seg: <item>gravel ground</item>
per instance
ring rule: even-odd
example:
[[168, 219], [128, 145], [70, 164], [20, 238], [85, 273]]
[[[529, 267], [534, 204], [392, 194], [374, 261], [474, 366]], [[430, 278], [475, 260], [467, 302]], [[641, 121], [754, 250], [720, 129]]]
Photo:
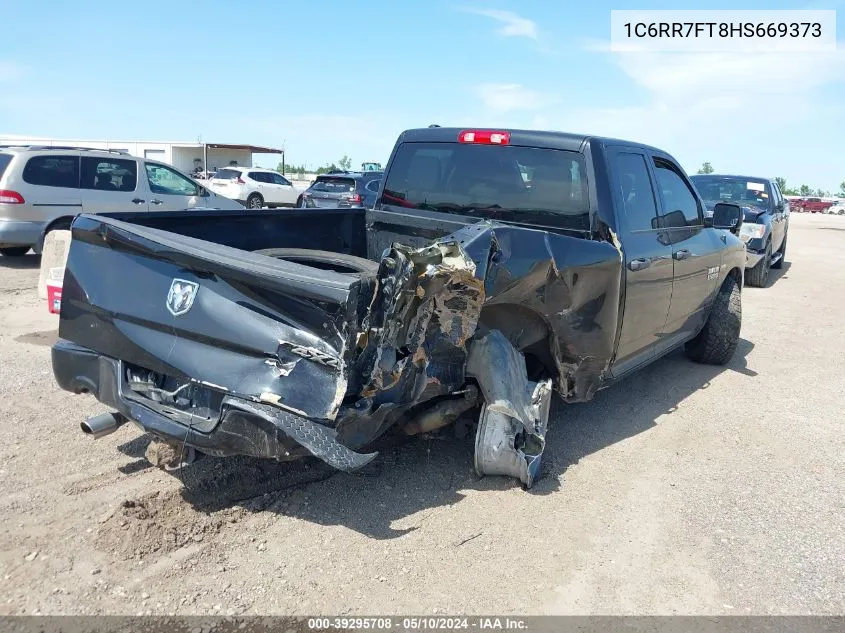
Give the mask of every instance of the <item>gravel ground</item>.
[[845, 375], [845, 217], [792, 214], [787, 265], [772, 275], [769, 288], [744, 290], [742, 340], [733, 362], [725, 368], [695, 365], [676, 353], [582, 405], [554, 407], [544, 478], [529, 493], [501, 478], [478, 479], [471, 472], [472, 440], [448, 436], [417, 440], [387, 451], [363, 475], [336, 474], [314, 461], [285, 465], [242, 459], [203, 459], [178, 477], [150, 467], [143, 455], [148, 442], [131, 424], [96, 442], [81, 434], [79, 421], [104, 410], [93, 398], [61, 392], [53, 383], [49, 353], [58, 321], [35, 296], [39, 260], [0, 258], [0, 540], [0, 614], [210, 614], [425, 613], [576, 614], [842, 614], [845, 610], [845, 418], [839, 406]]

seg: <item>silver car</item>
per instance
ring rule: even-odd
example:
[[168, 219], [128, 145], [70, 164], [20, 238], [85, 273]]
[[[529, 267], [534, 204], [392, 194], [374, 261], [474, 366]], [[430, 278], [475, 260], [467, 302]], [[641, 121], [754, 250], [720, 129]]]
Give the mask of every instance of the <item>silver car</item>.
[[38, 253], [49, 230], [68, 229], [74, 217], [80, 213], [170, 211], [192, 209], [244, 210], [244, 205], [216, 194], [169, 165], [117, 151], [64, 147], [22, 146], [0, 146], [0, 253], [4, 256], [23, 256], [32, 248]]

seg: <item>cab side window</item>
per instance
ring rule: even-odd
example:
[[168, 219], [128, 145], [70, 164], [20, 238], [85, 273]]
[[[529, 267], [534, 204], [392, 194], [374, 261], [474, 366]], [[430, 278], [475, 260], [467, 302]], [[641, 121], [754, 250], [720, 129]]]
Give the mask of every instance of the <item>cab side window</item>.
[[198, 185], [186, 177], [171, 169], [162, 165], [151, 163], [145, 163], [145, 168], [147, 175], [151, 192], [155, 194], [173, 195], [196, 196], [200, 194], [200, 189]]
[[780, 210], [784, 210], [786, 206], [785, 201], [777, 183], [772, 181], [771, 185], [773, 190], [774, 201], [773, 199], [774, 211], [779, 212]]
[[662, 195], [664, 209], [661, 215], [661, 220], [663, 228], [679, 228], [702, 225], [699, 203], [691, 188], [672, 163], [656, 157], [655, 162], [655, 172], [658, 185]]
[[616, 168], [618, 175], [621, 192], [622, 203], [629, 231], [643, 231], [657, 228], [657, 208], [654, 193], [649, 175], [646, 161], [644, 155], [633, 153], [618, 153], [616, 157]]

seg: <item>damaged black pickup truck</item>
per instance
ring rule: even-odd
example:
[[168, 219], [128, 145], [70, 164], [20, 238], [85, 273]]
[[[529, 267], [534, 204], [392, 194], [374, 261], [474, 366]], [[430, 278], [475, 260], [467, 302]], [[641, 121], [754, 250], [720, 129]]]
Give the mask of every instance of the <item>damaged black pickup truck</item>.
[[474, 466], [480, 475], [510, 475], [530, 487], [539, 475], [552, 393], [569, 402], [590, 400], [597, 390], [681, 346], [694, 361], [724, 365], [732, 356], [739, 338], [745, 248], [735, 234], [742, 220], [738, 206], [720, 203], [710, 218], [688, 177], [671, 156], [655, 148], [617, 140], [553, 132], [430, 128], [404, 131], [394, 147], [373, 209], [150, 213], [77, 216], [74, 222], [63, 288], [58, 341], [51, 350], [54, 375], [63, 390], [91, 394], [114, 411], [83, 421], [82, 430], [98, 438], [128, 421], [180, 450], [181, 467], [187, 454], [246, 455], [285, 461], [312, 454], [338, 469], [354, 471], [374, 459], [373, 444], [389, 432], [414, 435], [444, 427], [462, 415], [477, 415]]

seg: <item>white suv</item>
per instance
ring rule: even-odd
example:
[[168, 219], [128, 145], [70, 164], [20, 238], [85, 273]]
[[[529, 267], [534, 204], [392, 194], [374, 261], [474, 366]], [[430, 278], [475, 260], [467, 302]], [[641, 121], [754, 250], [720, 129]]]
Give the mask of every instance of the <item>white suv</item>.
[[233, 166], [218, 169], [206, 185], [218, 194], [239, 202], [251, 209], [258, 209], [266, 207], [297, 206], [299, 197], [302, 192], [278, 172], [268, 169]]
[[31, 247], [40, 252], [44, 237], [52, 230], [69, 228], [74, 217], [80, 213], [168, 211], [197, 209], [243, 210], [243, 205], [211, 192], [171, 166], [143, 158], [134, 157], [124, 152], [63, 147], [19, 146], [0, 146], [0, 253], [4, 256], [23, 256]]

